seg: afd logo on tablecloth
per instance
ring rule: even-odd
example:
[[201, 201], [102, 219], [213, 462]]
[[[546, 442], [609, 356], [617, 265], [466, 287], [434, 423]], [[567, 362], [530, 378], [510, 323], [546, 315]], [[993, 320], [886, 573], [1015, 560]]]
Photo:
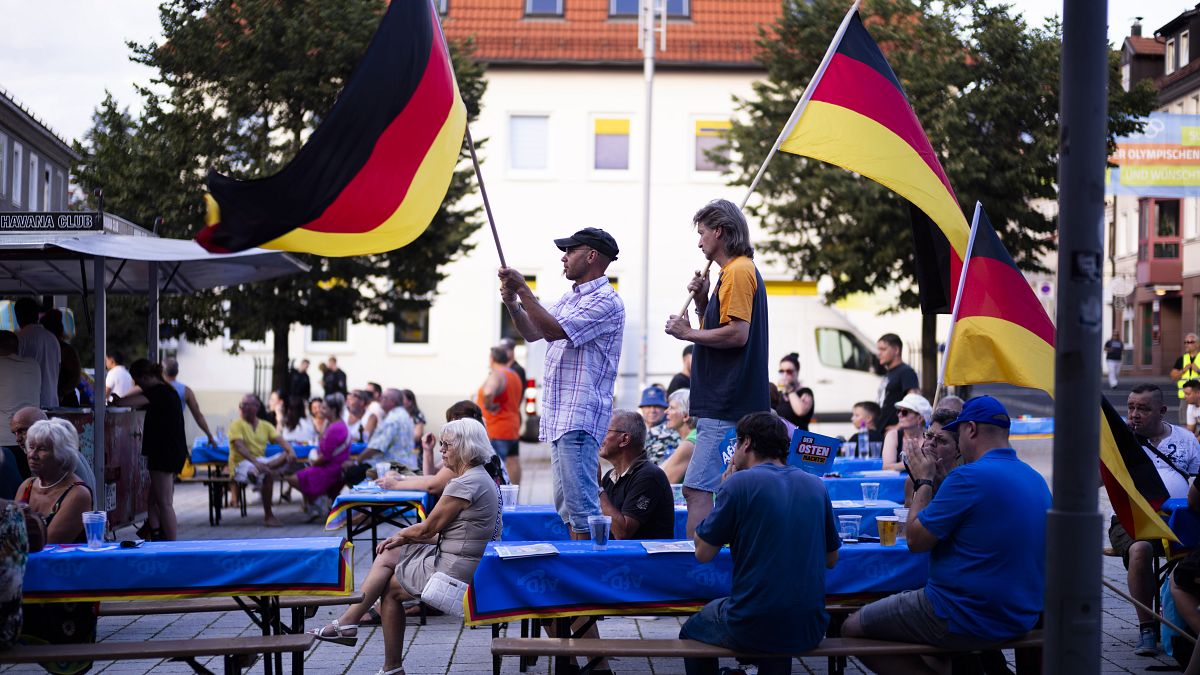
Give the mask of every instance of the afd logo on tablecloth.
[[602, 575], [601, 582], [616, 590], [624, 591], [639, 589], [643, 586], [644, 576], [640, 574], [634, 574], [632, 568], [628, 565], [620, 565]]
[[730, 572], [725, 572], [715, 569], [713, 565], [699, 565], [688, 570], [687, 577], [693, 581], [696, 585], [707, 588], [727, 588], [731, 587], [732, 581], [732, 576]]
[[531, 593], [542, 594], [556, 591], [560, 581], [559, 578], [551, 576], [544, 570], [539, 569], [531, 572], [518, 578], [517, 583], [520, 587]]

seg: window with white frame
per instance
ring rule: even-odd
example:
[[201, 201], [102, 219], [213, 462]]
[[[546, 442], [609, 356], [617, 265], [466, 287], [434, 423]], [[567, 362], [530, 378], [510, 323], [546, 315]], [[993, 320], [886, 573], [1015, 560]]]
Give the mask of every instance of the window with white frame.
[[563, 0], [525, 0], [525, 14], [528, 16], [563, 16]]
[[9, 193], [9, 138], [5, 133], [0, 133], [0, 197], [6, 197]]
[[630, 141], [630, 120], [626, 118], [595, 118], [594, 123], [594, 153], [593, 168], [599, 170], [629, 170]]
[[310, 325], [310, 332], [311, 336], [310, 341], [315, 342], [346, 342], [348, 338], [348, 328], [349, 322], [345, 319], [338, 319], [315, 323]]
[[41, 207], [42, 210], [47, 211], [52, 210], [51, 193], [52, 195], [51, 186], [52, 172], [48, 165], [43, 164]]
[[1176, 69], [1176, 42], [1173, 38], [1166, 41], [1165, 54], [1165, 73], [1168, 74], [1173, 73]]
[[14, 141], [13, 146], [13, 159], [12, 163], [13, 171], [12, 190], [11, 194], [14, 205], [21, 206], [23, 199], [23, 183], [22, 179], [24, 166], [24, 157], [22, 144]]
[[39, 170], [39, 157], [34, 153], [30, 151], [29, 156], [28, 191], [28, 199], [27, 206], [29, 210], [34, 211], [38, 209], [37, 198], [40, 191]]
[[1187, 65], [1190, 59], [1190, 31], [1183, 31], [1178, 38], [1178, 48], [1179, 52], [1177, 62], [1179, 69]]
[[697, 120], [695, 124], [694, 147], [694, 170], [698, 172], [719, 172], [724, 170], [728, 164], [730, 156], [727, 136], [732, 126], [730, 120]]
[[548, 168], [548, 154], [549, 117], [545, 115], [511, 115], [510, 120], [510, 146], [509, 168], [519, 170], [544, 170]]
[[56, 194], [55, 208], [65, 209], [67, 205], [67, 186], [64, 174], [61, 170], [56, 170], [55, 175], [55, 196]]
[[438, 0], [437, 4], [439, 13], [444, 16], [448, 10], [448, 0]]
[[[609, 0], [609, 10], [610, 16], [628, 16], [635, 17], [639, 15], [639, 10], [643, 0]], [[671, 18], [686, 18], [690, 16], [690, 0], [666, 0], [667, 15]], [[663, 0], [653, 0], [656, 8], [661, 8]]]
[[399, 312], [400, 319], [392, 324], [392, 343], [397, 344], [429, 344], [430, 311], [429, 307], [420, 308], [403, 310]]

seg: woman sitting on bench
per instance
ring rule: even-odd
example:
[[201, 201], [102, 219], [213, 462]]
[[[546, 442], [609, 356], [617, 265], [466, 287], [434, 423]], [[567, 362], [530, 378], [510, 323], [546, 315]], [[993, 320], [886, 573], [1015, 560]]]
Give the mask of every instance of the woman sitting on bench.
[[318, 639], [353, 646], [357, 640], [358, 621], [367, 613], [377, 599], [381, 599], [382, 626], [384, 633], [385, 657], [380, 675], [401, 675], [406, 621], [404, 601], [418, 598], [435, 572], [442, 572], [463, 582], [470, 581], [488, 542], [498, 539], [502, 528], [499, 488], [483, 467], [494, 455], [483, 425], [472, 418], [448, 422], [441, 431], [441, 453], [444, 465], [456, 475], [446, 486], [440, 499], [425, 521], [406, 527], [379, 544], [376, 558], [362, 587], [363, 600], [324, 627], [311, 631]]

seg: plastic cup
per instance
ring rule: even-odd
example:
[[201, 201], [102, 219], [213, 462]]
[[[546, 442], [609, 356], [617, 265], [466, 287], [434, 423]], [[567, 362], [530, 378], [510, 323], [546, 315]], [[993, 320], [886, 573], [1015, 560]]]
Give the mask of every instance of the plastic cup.
[[375, 462], [375, 469], [377, 478], [383, 478], [390, 469], [391, 467], [391, 462], [385, 461]]
[[611, 522], [611, 517], [604, 515], [594, 515], [588, 517], [588, 521], [593, 544], [593, 550], [606, 550], [610, 532]]
[[683, 484], [672, 484], [673, 499], [675, 505], [686, 505], [686, 501], [683, 494]]
[[518, 501], [519, 489], [519, 485], [502, 485], [500, 488], [502, 500], [502, 509], [508, 511], [515, 510]]
[[905, 538], [906, 524], [907, 524], [909, 509], [905, 507], [893, 509], [893, 515], [897, 517], [899, 521], [898, 538]]
[[857, 541], [860, 529], [861, 515], [838, 515], [839, 525], [839, 537], [844, 541]]
[[865, 504], [870, 505], [874, 504], [878, 499], [880, 483], [876, 482], [863, 482], [861, 485], [863, 501]]
[[82, 514], [83, 523], [87, 542], [87, 548], [92, 549], [97, 549], [101, 547], [103, 543], [106, 526], [106, 512], [102, 511], [87, 511]]
[[898, 517], [893, 515], [889, 516], [876, 516], [877, 525], [879, 536], [880, 544], [884, 546], [895, 546], [897, 542], [898, 531], [900, 522]]

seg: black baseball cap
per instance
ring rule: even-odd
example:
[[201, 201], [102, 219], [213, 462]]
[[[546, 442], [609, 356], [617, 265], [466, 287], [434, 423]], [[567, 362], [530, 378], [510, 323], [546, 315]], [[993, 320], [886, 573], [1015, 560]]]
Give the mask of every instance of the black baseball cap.
[[612, 260], [616, 260], [619, 250], [617, 243], [610, 234], [599, 228], [588, 227], [580, 230], [569, 237], [554, 240], [555, 245], [561, 250], [565, 251], [574, 246], [584, 245], [594, 249]]

